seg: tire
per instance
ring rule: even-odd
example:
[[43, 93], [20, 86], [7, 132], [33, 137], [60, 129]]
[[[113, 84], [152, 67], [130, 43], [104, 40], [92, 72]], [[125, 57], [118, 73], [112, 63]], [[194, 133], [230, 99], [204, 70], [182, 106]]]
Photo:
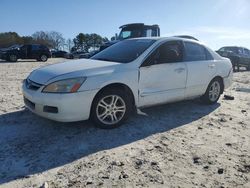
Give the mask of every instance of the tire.
[[40, 61], [45, 62], [46, 62], [48, 58], [47, 55], [42, 54], [39, 59]]
[[248, 71], [250, 71], [250, 65], [248, 65], [247, 70]]
[[213, 104], [217, 102], [220, 97], [221, 93], [222, 95], [223, 89], [223, 84], [221, 80], [222, 79], [216, 78], [212, 80], [209, 84], [207, 89], [205, 93], [201, 98], [202, 102], [206, 104]]
[[92, 104], [91, 113], [91, 119], [97, 127], [104, 129], [110, 129], [119, 127], [129, 116], [132, 110], [132, 108], [131, 97], [121, 90], [107, 89], [97, 95], [94, 100]]
[[8, 61], [13, 62], [17, 62], [17, 55], [13, 54], [10, 54], [8, 58]]

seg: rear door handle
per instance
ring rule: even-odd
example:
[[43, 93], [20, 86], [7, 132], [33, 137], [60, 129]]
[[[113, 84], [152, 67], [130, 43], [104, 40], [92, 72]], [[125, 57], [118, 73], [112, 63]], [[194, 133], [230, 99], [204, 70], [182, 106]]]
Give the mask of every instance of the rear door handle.
[[213, 68], [215, 67], [215, 64], [209, 64], [208, 67]]

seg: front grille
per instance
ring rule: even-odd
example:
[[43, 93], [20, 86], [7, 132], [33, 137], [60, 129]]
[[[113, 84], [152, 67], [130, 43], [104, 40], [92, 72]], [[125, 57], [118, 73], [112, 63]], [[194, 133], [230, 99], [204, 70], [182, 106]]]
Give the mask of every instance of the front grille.
[[31, 102], [31, 101], [24, 97], [24, 101], [25, 105], [33, 110], [35, 109], [35, 103]]
[[43, 84], [39, 84], [30, 80], [31, 79], [26, 79], [25, 84], [26, 84], [26, 88], [33, 90], [38, 90], [42, 85]]

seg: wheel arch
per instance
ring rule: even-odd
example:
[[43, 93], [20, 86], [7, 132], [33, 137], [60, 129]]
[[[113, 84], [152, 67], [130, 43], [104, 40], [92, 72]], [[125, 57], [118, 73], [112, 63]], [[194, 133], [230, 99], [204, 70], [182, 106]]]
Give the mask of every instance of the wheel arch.
[[113, 83], [110, 83], [104, 86], [98, 91], [94, 97], [94, 98], [92, 102], [93, 105], [93, 102], [98, 95], [105, 90], [112, 89], [119, 89], [129, 94], [129, 95], [132, 99], [132, 104], [135, 105], [135, 96], [131, 88], [127, 85], [123, 83], [117, 82]]
[[222, 85], [221, 94], [224, 92], [224, 81], [223, 77], [222, 77], [218, 75], [216, 76], [208, 83], [207, 88], [208, 86], [212, 81], [216, 79], [220, 80], [220, 81]]

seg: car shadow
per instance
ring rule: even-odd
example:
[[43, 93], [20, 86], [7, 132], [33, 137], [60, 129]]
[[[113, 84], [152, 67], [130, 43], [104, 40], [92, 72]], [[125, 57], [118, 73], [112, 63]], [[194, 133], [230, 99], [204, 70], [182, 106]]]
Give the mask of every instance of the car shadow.
[[208, 106], [200, 104], [198, 101], [186, 101], [145, 109], [141, 110], [138, 114], [133, 115], [124, 125], [118, 128], [110, 130], [106, 130], [95, 128], [90, 121], [71, 123], [59, 123], [41, 118], [24, 109], [20, 111], [0, 115], [0, 185], [21, 178], [26, 178], [34, 174], [43, 172], [53, 168], [62, 166], [89, 155], [97, 152], [114, 148], [140, 140], [157, 133], [165, 132], [178, 127], [188, 124], [201, 118], [209, 114], [219, 107], [219, 103]]
[[24, 59], [26, 60], [19, 60], [15, 62], [8, 61], [2, 60], [0, 60], [0, 63], [23, 63], [36, 62], [42, 62], [40, 61], [34, 60], [28, 59], [30, 60]]

